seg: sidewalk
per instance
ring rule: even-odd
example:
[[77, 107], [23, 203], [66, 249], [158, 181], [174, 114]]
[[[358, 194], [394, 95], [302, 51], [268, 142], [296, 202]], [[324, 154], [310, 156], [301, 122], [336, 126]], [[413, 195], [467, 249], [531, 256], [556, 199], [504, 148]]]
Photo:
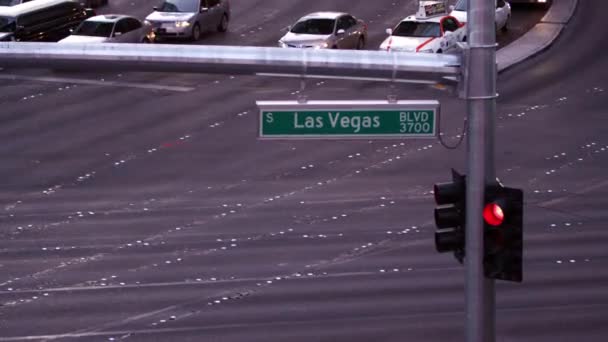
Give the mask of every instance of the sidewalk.
[[499, 73], [541, 52], [549, 47], [556, 40], [563, 29], [564, 29], [574, 13], [578, 4], [578, 0], [554, 0], [547, 13], [538, 24], [520, 38], [505, 47], [498, 50], [496, 59]]

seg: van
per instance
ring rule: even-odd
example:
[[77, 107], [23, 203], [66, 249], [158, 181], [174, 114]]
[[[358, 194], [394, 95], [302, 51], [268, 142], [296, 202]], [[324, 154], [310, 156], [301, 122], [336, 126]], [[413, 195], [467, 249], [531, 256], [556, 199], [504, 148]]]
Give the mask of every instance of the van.
[[183, 38], [195, 41], [199, 40], [202, 32], [207, 31], [214, 31], [225, 32], [228, 28], [228, 23], [230, 19], [230, 6], [228, 0], [164, 0], [158, 7], [154, 7], [154, 11], [146, 17], [145, 23], [152, 26], [157, 40], [165, 38]]
[[70, 34], [70, 30], [75, 28], [84, 20], [94, 15], [94, 11], [90, 9], [85, 9], [80, 3], [70, 0], [35, 0], [8, 7], [0, 7], [0, 41], [57, 41], [66, 37]]
[[[91, 7], [93, 8], [108, 4], [108, 0], [81, 0], [80, 2], [83, 6], [87, 7]], [[35, 1], [33, 0], [0, 0], [0, 6], [12, 6], [32, 1]]]

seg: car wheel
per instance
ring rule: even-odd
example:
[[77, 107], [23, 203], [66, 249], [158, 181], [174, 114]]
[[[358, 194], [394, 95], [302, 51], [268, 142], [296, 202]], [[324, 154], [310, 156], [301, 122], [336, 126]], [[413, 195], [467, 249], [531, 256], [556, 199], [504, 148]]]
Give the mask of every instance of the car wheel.
[[219, 24], [218, 23], [217, 31], [222, 32], [226, 32], [228, 29], [228, 18], [226, 14], [224, 14]]
[[364, 49], [365, 45], [365, 41], [363, 36], [361, 36], [358, 41], [356, 48], [358, 50], [360, 50]]
[[201, 36], [201, 32], [200, 27], [198, 23], [195, 23], [192, 29], [192, 33], [191, 40], [193, 41], [197, 41], [199, 40]]
[[501, 32], [507, 32], [509, 29], [509, 25], [510, 17], [508, 17], [504, 25], [501, 30], [503, 31]]

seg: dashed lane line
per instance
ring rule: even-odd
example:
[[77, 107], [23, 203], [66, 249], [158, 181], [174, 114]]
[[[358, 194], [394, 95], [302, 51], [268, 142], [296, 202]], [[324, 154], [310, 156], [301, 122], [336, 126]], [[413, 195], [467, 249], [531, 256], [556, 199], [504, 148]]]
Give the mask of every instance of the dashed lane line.
[[538, 206], [545, 207], [550, 207], [555, 205], [560, 204], [570, 199], [574, 198], [578, 195], [583, 195], [588, 193], [602, 188], [608, 185], [608, 179], [594, 184], [568, 195], [560, 197], [546, 201], [538, 203]]

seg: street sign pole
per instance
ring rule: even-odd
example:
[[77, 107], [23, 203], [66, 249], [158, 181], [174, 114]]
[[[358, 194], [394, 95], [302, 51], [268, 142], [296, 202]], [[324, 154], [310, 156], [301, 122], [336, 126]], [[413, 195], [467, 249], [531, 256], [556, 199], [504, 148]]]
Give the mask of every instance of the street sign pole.
[[468, 13], [467, 34], [469, 46], [465, 51], [464, 87], [468, 110], [467, 154], [466, 225], [466, 329], [465, 333], [467, 342], [495, 342], [495, 295], [494, 280], [485, 278], [484, 273], [484, 226], [482, 217], [485, 185], [495, 180], [494, 159], [494, 126], [497, 70], [496, 65], [495, 0], [469, 0]]

